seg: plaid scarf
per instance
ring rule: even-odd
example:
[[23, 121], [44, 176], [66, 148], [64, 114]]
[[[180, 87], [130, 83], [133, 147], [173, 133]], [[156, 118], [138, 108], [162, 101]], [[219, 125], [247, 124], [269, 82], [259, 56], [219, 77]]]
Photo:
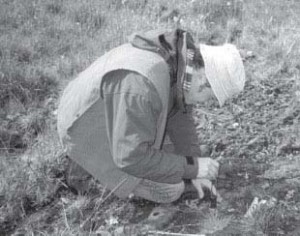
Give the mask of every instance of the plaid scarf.
[[192, 49], [187, 49], [186, 56], [186, 64], [185, 75], [183, 81], [183, 88], [184, 92], [189, 92], [191, 87], [192, 82], [193, 70], [193, 61], [195, 53]]
[[186, 111], [186, 106], [184, 96], [184, 92], [190, 90], [192, 78], [193, 70], [194, 58], [196, 54], [196, 48], [192, 36], [187, 32], [181, 29], [174, 30], [155, 30], [147, 32], [143, 34], [134, 34], [131, 38], [131, 44], [135, 47], [145, 50], [152, 51], [159, 54], [164, 58], [168, 65], [170, 70], [170, 79], [171, 77], [170, 85], [172, 89], [176, 85], [175, 107], [184, 112]]
[[[186, 58], [186, 65], [185, 74], [183, 80], [183, 91], [185, 92], [189, 92], [191, 88], [193, 76], [194, 65], [194, 61], [195, 51], [192, 49], [187, 49]], [[207, 79], [206, 83], [202, 84], [199, 88], [198, 90], [199, 92], [205, 88], [211, 88], [211, 86]]]

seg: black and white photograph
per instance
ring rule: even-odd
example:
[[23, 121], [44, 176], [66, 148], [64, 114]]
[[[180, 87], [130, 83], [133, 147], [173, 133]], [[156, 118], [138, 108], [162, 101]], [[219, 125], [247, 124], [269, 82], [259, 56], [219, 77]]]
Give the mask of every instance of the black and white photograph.
[[0, 0], [0, 236], [246, 236], [300, 236], [300, 0], [17, 0]]

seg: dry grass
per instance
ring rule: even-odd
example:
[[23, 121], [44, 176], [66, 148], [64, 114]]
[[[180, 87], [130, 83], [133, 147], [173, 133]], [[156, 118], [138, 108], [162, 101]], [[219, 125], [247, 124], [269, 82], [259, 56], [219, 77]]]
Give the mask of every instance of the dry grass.
[[[233, 42], [241, 49], [253, 52], [255, 58], [247, 60], [245, 64], [248, 81], [245, 92], [236, 99], [232, 99], [233, 105], [228, 104], [221, 110], [213, 110], [203, 113], [206, 108], [201, 108], [201, 116], [206, 116], [206, 123], [201, 118], [200, 137], [203, 143], [211, 146], [213, 156], [221, 155], [235, 158], [244, 157], [251, 158], [258, 162], [262, 160], [275, 161], [276, 157], [283, 158], [287, 155], [298, 156], [295, 152], [299, 144], [299, 130], [298, 126], [299, 110], [299, 69], [300, 35], [299, 22], [300, 6], [297, 1], [288, 1], [284, 2], [267, 0], [256, 1], [244, 0], [213, 1], [201, 0], [186, 1], [178, 0], [167, 1], [101, 0], [90, 0], [85, 2], [80, 0], [22, 0], [0, 0], [0, 148], [2, 152], [0, 162], [0, 234], [5, 234], [17, 228], [20, 234], [31, 235], [82, 235], [88, 232], [112, 232], [120, 225], [127, 223], [126, 214], [134, 214], [129, 203], [117, 200], [111, 196], [106, 199], [107, 193], [103, 189], [93, 197], [72, 195], [63, 183], [64, 165], [61, 155], [63, 152], [56, 136], [54, 111], [57, 105], [57, 98], [68, 81], [106, 51], [126, 41], [128, 35], [136, 31], [164, 27], [175, 27], [179, 26], [192, 32], [198, 42], [221, 44], [225, 42]], [[252, 233], [256, 230], [263, 234], [274, 233], [274, 224], [280, 224], [282, 230], [287, 228], [279, 221], [286, 220], [292, 224], [291, 231], [295, 228], [290, 218], [279, 218], [279, 211], [294, 219], [288, 212], [294, 212], [290, 207], [299, 203], [297, 201], [262, 210], [253, 221], [244, 222], [242, 229], [245, 233]], [[208, 231], [217, 225], [230, 226], [230, 218], [224, 218], [220, 215], [213, 215], [204, 222]], [[236, 197], [242, 201], [252, 191], [247, 189]], [[181, 12], [174, 17], [174, 8]], [[90, 217], [85, 227], [80, 226]], [[245, 206], [240, 206], [240, 210], [245, 210]], [[237, 122], [239, 126], [231, 127]], [[268, 148], [264, 147], [267, 141]]]

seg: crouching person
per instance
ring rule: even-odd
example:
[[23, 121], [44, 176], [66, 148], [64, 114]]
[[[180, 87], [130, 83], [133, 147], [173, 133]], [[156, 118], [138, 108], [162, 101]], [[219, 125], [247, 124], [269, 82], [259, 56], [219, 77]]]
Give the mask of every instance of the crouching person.
[[[99, 180], [101, 184], [118, 196], [124, 198], [134, 195], [154, 202], [165, 203], [177, 200], [185, 190], [185, 182], [190, 182], [198, 190], [199, 198], [203, 197], [203, 188], [205, 187], [216, 192], [210, 181], [215, 179], [218, 175], [219, 163], [211, 158], [201, 156], [191, 112], [190, 105], [197, 103], [205, 103], [215, 98], [221, 106], [229, 98], [243, 90], [245, 79], [245, 73], [241, 58], [235, 46], [228, 44], [220, 46], [195, 45], [191, 35], [183, 30], [178, 29], [169, 31], [152, 31], [132, 36], [131, 41], [108, 52], [98, 59], [67, 86], [62, 96], [58, 110], [58, 132], [61, 140], [72, 162], [70, 174], [70, 186], [73, 178], [79, 181], [72, 187], [85, 188], [84, 177], [90, 175]], [[164, 149], [164, 141], [167, 134], [175, 147], [168, 150]]]

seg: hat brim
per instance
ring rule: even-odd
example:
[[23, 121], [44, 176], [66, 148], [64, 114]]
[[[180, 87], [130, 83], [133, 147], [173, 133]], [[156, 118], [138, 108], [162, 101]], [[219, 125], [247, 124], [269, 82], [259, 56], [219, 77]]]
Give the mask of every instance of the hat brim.
[[230, 44], [226, 44], [221, 46], [211, 46], [203, 44], [200, 44], [200, 52], [204, 60], [205, 74], [220, 105], [223, 106], [226, 100], [239, 93], [243, 90], [245, 82], [245, 72], [242, 60], [239, 53], [237, 49], [234, 45]]

